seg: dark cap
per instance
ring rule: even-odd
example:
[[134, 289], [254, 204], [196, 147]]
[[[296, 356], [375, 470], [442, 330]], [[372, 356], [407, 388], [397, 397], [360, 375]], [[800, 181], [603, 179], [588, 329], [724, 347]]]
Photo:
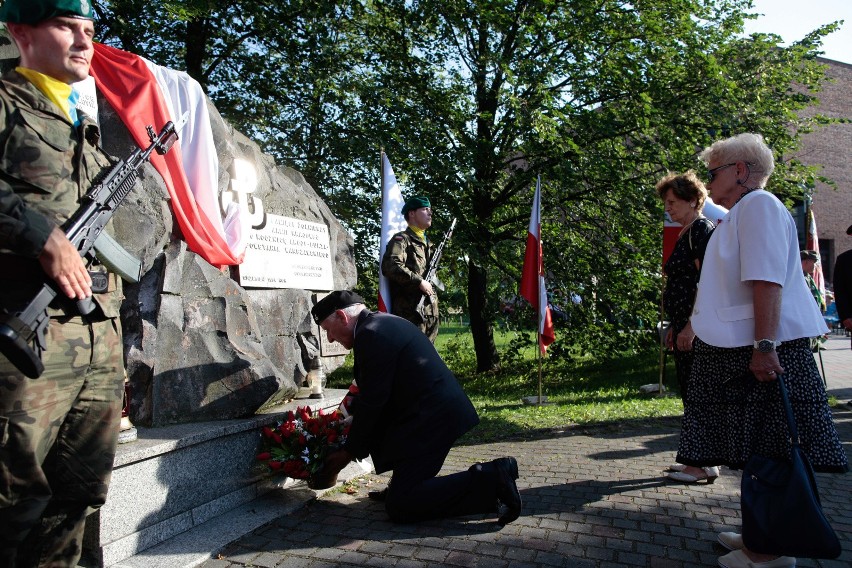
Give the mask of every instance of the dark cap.
[[427, 207], [431, 207], [429, 198], [424, 196], [415, 196], [408, 199], [405, 203], [403, 207], [401, 212], [403, 216], [409, 211], [415, 210], [421, 208]]
[[852, 225], [851, 225], [847, 228], [846, 233], [848, 235], [852, 235]]
[[365, 304], [364, 299], [356, 293], [345, 290], [340, 291], [333, 291], [316, 303], [311, 310], [312, 317], [317, 325], [321, 324], [326, 318], [336, 311], [356, 304]]
[[817, 261], [819, 260], [819, 256], [817, 252], [813, 250], [800, 250], [800, 260], [807, 260], [805, 259]]
[[19, 23], [33, 25], [55, 17], [66, 16], [94, 20], [94, 13], [90, 0], [5, 0], [0, 8], [0, 22]]

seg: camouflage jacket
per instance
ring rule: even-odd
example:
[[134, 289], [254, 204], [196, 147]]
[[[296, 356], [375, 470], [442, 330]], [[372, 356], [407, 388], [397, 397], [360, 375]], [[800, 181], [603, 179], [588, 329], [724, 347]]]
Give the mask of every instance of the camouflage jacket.
[[[12, 69], [0, 78], [0, 268], [0, 287], [3, 307], [12, 308], [30, 298], [45, 277], [37, 261], [49, 234], [55, 226], [63, 224], [79, 206], [79, 202], [98, 174], [113, 163], [110, 158], [98, 145], [100, 133], [94, 121], [84, 116], [81, 124], [75, 128], [60, 109], [23, 76]], [[111, 291], [94, 298], [106, 317], [117, 317], [121, 297], [117, 278], [110, 277]]]
[[430, 260], [435, 248], [431, 243], [422, 241], [409, 227], [406, 230], [395, 234], [388, 243], [381, 265], [382, 274], [388, 278], [391, 295], [391, 313], [410, 319], [422, 295], [419, 286], [426, 274]]

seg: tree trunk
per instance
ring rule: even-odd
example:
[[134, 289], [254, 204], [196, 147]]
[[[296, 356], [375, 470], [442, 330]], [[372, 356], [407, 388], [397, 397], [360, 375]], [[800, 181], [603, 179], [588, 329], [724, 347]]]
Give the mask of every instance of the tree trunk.
[[471, 258], [468, 263], [468, 304], [471, 330], [477, 362], [477, 371], [482, 372], [495, 370], [499, 362], [499, 356], [494, 341], [492, 324], [486, 310], [487, 273], [485, 269], [475, 263]]
[[205, 77], [203, 68], [208, 38], [208, 23], [206, 19], [200, 18], [195, 18], [187, 22], [186, 29], [186, 49], [184, 60], [187, 74], [200, 83], [203, 88], [207, 91], [207, 82]]

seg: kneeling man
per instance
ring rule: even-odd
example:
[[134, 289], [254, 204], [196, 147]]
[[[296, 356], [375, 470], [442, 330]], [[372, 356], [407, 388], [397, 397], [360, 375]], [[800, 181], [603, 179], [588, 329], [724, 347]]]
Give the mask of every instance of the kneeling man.
[[436, 478], [455, 440], [479, 423], [476, 411], [454, 376], [444, 363], [427, 337], [409, 321], [389, 314], [369, 312], [361, 297], [349, 291], [334, 291], [312, 307], [312, 317], [327, 333], [329, 339], [354, 350], [354, 372], [359, 392], [352, 405], [353, 423], [345, 446], [329, 455], [325, 467], [336, 473], [353, 459], [371, 456], [377, 473], [393, 472], [385, 497], [386, 510], [393, 521], [403, 522], [499, 511], [498, 524], [504, 525], [518, 518], [521, 510], [521, 498], [515, 482], [519, 473], [515, 458], [507, 457], [473, 465], [466, 471]]

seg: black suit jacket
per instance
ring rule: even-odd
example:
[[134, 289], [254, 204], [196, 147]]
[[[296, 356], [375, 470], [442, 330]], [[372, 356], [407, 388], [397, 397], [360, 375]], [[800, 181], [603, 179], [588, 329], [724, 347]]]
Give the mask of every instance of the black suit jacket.
[[457, 438], [478, 424], [479, 418], [472, 404], [427, 337], [415, 326], [405, 319], [385, 313], [376, 313], [365, 310], [359, 315], [354, 335], [354, 374], [360, 391], [352, 406], [354, 418], [345, 448], [360, 459], [371, 454], [377, 474], [394, 469], [394, 464], [426, 454], [449, 449]]
[[834, 275], [833, 279], [835, 300], [839, 318], [841, 322], [846, 319], [852, 317], [852, 250], [843, 253], [837, 257], [834, 269]]

